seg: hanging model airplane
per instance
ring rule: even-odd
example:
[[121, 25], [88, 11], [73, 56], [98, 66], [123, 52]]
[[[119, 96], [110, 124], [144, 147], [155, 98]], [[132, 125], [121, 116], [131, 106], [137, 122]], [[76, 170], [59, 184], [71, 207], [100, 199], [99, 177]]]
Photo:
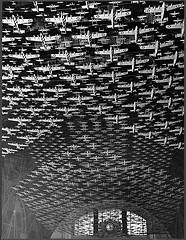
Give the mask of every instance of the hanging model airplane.
[[32, 119], [21, 118], [23, 117], [19, 117], [15, 118], [8, 118], [9, 121], [13, 121], [18, 122], [18, 126], [25, 126], [26, 124], [26, 122], [30, 122], [31, 120]]

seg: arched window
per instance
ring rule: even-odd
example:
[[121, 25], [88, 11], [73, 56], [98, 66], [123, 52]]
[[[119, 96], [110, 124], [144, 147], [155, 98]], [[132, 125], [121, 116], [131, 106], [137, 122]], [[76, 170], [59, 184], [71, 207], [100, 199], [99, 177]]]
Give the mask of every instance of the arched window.
[[[100, 232], [110, 233], [124, 235], [147, 235], [147, 224], [145, 219], [138, 215], [129, 211], [123, 211], [119, 209], [105, 209], [101, 210], [98, 210], [97, 223], [98, 221], [98, 236]], [[95, 228], [94, 223], [95, 225], [95, 216], [93, 211], [82, 216], [75, 222], [74, 229], [74, 235], [93, 235], [95, 234], [94, 230]]]
[[137, 215], [129, 211], [127, 211], [127, 225], [128, 235], [147, 235], [147, 224], [145, 219], [140, 216]]
[[93, 212], [91, 212], [89, 213], [85, 215], [84, 215], [77, 220], [74, 227], [74, 235], [93, 235], [94, 231], [93, 233], [94, 227], [94, 216]]

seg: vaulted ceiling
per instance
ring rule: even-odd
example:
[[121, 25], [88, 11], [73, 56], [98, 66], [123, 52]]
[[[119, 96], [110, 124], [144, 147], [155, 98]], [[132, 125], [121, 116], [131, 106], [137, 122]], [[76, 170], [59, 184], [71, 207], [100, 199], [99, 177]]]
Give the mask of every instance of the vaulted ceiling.
[[184, 129], [183, 121], [184, 111], [183, 101], [184, 95], [184, 31], [183, 2], [97, 2], [33, 2], [10, 2], [3, 2], [2, 52], [3, 132], [3, 155], [5, 163], [11, 156], [15, 158], [22, 155], [32, 168], [29, 174], [14, 187], [15, 191], [34, 212], [37, 219], [50, 229], [54, 229], [67, 216], [71, 222], [77, 217], [78, 206], [116, 200], [136, 204], [150, 213], [168, 228], [172, 226], [176, 209], [183, 199], [183, 182], [175, 167], [184, 161], [182, 157], [176, 162], [175, 153], [183, 151], [184, 145], [183, 139]]

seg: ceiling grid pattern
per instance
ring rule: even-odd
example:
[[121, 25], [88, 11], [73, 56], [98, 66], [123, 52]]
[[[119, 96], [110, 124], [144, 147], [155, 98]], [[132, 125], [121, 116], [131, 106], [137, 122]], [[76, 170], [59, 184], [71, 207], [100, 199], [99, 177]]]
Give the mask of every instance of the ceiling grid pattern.
[[63, 218], [68, 215], [70, 220], [75, 216], [75, 208], [84, 203], [92, 203], [108, 200], [123, 200], [136, 203], [141, 207], [151, 212], [167, 226], [171, 226], [176, 207], [182, 201], [183, 195], [183, 184], [181, 179], [172, 176], [170, 172], [173, 151], [177, 149], [182, 150], [184, 146], [183, 138], [184, 132], [183, 120], [184, 116], [184, 31], [183, 2], [128, 2], [124, 1], [112, 2], [50, 2], [46, 1], [32, 2], [3, 2], [2, 52], [3, 132], [3, 156], [5, 160], [11, 154], [15, 155], [26, 150], [33, 161], [34, 169], [14, 188], [27, 206], [32, 208], [39, 221], [53, 230]]

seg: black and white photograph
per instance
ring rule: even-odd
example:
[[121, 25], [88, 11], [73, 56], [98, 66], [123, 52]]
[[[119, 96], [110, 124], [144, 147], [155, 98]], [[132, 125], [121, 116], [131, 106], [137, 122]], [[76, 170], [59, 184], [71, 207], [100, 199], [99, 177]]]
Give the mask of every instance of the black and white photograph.
[[72, 1], [68, 0], [62, 1], [3, 0], [1, 3], [2, 19], [1, 39], [2, 65], [2, 192], [1, 196], [2, 210], [1, 239], [23, 239], [34, 240], [63, 239], [92, 240], [162, 240], [175, 239], [184, 240], [184, 44], [185, 32], [184, 1]]

